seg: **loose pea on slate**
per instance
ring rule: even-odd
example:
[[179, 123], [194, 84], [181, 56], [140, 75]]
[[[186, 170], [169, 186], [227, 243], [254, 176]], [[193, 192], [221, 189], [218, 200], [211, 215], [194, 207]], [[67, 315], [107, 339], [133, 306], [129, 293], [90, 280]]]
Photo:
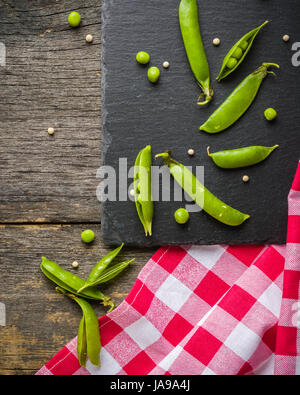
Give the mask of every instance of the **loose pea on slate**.
[[189, 213], [186, 209], [182, 208], [180, 208], [175, 212], [174, 216], [177, 223], [182, 225], [187, 223], [189, 219]]
[[250, 50], [254, 41], [254, 40], [259, 32], [269, 21], [265, 21], [262, 25], [251, 31], [245, 35], [233, 46], [224, 59], [220, 72], [217, 78], [219, 82], [230, 74], [239, 67], [239, 66], [243, 61]]
[[276, 110], [272, 108], [267, 108], [269, 109], [266, 109], [264, 113], [265, 117], [268, 121], [272, 121], [276, 119], [277, 118], [277, 114]]

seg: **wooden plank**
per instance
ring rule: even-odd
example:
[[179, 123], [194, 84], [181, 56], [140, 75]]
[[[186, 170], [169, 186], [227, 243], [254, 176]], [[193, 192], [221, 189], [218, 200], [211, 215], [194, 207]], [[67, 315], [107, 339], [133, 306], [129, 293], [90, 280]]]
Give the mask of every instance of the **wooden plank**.
[[[100, 166], [101, 88], [100, 60], [101, 56], [101, 0], [36, 1], [32, 2], [0, 0], [0, 41], [6, 45], [7, 53], [7, 68], [0, 67], [0, 80], [1, 84], [0, 107], [1, 118], [0, 129], [0, 223], [84, 222], [100, 222], [100, 205], [96, 198], [96, 187], [99, 182], [96, 178], [96, 170]], [[82, 25], [80, 29], [71, 29], [67, 22], [68, 13], [77, 8], [82, 16]], [[87, 44], [84, 37], [89, 33], [94, 36], [94, 44]], [[55, 127], [56, 135], [52, 137], [47, 134], [48, 127]]]
[[[99, 259], [109, 251], [103, 244], [98, 226], [91, 226], [97, 235], [95, 241], [91, 246], [87, 246], [82, 243], [80, 237], [81, 230], [86, 228], [87, 224], [81, 225], [4, 225], [0, 226], [0, 302], [6, 305], [7, 327], [0, 327], [0, 374], [33, 374], [38, 370], [68, 342], [76, 335], [81, 316], [81, 312], [74, 303], [55, 292], [55, 286], [42, 275], [39, 266], [42, 255], [54, 260], [64, 268], [72, 271], [85, 279]], [[130, 290], [139, 272], [151, 256], [155, 250], [125, 249], [120, 258], [124, 259], [135, 257], [136, 261], [123, 273], [119, 277], [103, 287], [103, 292], [114, 299], [118, 305], [123, 300]], [[105, 309], [98, 303], [92, 303], [98, 315], [104, 315]], [[75, 259], [81, 264], [77, 271], [71, 268], [71, 264]]]

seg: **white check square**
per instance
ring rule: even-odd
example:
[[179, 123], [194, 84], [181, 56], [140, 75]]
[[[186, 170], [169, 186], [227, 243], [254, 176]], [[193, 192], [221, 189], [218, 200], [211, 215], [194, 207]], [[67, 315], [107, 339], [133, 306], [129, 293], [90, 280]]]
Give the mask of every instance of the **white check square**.
[[223, 247], [215, 245], [212, 246], [192, 246], [188, 251], [189, 254], [200, 263], [208, 269], [211, 270], [213, 267], [217, 262], [225, 251]]
[[188, 299], [193, 292], [178, 280], [174, 276], [170, 275], [158, 290], [155, 296], [175, 312], [178, 312]]
[[207, 366], [202, 373], [202, 375], [216, 375], [216, 373], [214, 373], [211, 369], [210, 370]]
[[261, 304], [274, 314], [277, 318], [279, 318], [281, 309], [282, 296], [282, 292], [278, 286], [273, 283], [272, 283], [260, 297], [258, 300]]
[[159, 364], [160, 367], [167, 371], [177, 358], [183, 350], [181, 346], [177, 346], [162, 360]]
[[91, 374], [92, 375], [112, 375], [116, 374], [121, 371], [121, 367], [117, 362], [105, 348], [103, 348], [102, 347], [100, 356], [101, 360], [101, 366], [100, 368], [96, 366], [92, 365], [90, 361], [87, 362], [87, 369]]
[[142, 317], [136, 321], [125, 329], [125, 331], [143, 351], [145, 349], [157, 341], [161, 336], [160, 332], [146, 319], [146, 318]]
[[262, 339], [255, 333], [243, 324], [240, 322], [232, 332], [226, 340], [224, 344], [233, 351], [245, 361], [247, 361], [255, 351]]
[[300, 356], [296, 357], [296, 366], [295, 375], [300, 375]]

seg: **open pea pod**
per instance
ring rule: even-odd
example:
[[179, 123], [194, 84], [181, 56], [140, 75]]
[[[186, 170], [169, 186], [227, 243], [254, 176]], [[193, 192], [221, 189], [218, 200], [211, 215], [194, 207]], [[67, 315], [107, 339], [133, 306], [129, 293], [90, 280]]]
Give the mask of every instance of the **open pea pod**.
[[151, 189], [151, 178], [152, 156], [151, 146], [149, 145], [140, 151], [138, 155], [135, 163], [134, 172], [134, 193], [137, 212], [140, 220], [144, 228], [146, 236], [152, 235], [153, 203]]
[[97, 280], [99, 277], [119, 254], [121, 251], [124, 245], [124, 243], [122, 243], [119, 247], [109, 253], [101, 259], [93, 269], [91, 272], [87, 281], [87, 283], [91, 283]]
[[238, 68], [245, 58], [250, 50], [256, 37], [259, 32], [265, 25], [269, 23], [269, 21], [265, 21], [262, 25], [251, 31], [242, 37], [230, 50], [224, 59], [220, 72], [217, 78], [219, 82], [225, 78]]
[[77, 294], [80, 294], [85, 290], [92, 287], [92, 288], [100, 284], [105, 283], [111, 280], [120, 274], [128, 265], [134, 261], [135, 261], [135, 259], [131, 259], [124, 262], [119, 263], [109, 268], [102, 273], [94, 282], [90, 283], [87, 282], [82, 288], [77, 291]]

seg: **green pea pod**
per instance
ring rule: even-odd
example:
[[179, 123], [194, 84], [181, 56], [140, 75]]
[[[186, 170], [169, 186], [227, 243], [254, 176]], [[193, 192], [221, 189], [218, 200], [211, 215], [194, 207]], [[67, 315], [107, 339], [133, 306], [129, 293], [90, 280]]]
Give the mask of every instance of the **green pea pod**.
[[[92, 364], [99, 367], [101, 366], [100, 359], [101, 344], [100, 337], [99, 324], [97, 316], [92, 307], [87, 301], [81, 298], [76, 297], [75, 295], [64, 292], [64, 290], [58, 288], [57, 290], [61, 292], [73, 300], [81, 307], [83, 314], [84, 319], [87, 349], [88, 358]], [[79, 332], [83, 329], [79, 327]], [[80, 325], [82, 325], [82, 321]]]
[[152, 157], [151, 146], [149, 145], [140, 151], [138, 155], [135, 163], [134, 174], [134, 190], [136, 207], [138, 215], [143, 226], [145, 231], [145, 236], [152, 235], [153, 208], [153, 204], [151, 190], [151, 177]]
[[279, 145], [276, 145], [272, 147], [254, 146], [231, 150], [227, 150], [214, 153], [210, 153], [208, 146], [208, 154], [213, 160], [216, 165], [221, 168], [228, 169], [232, 169], [245, 167], [252, 166], [261, 162], [265, 160], [275, 149], [279, 147]]
[[272, 66], [279, 68], [278, 64], [270, 63], [263, 63], [261, 67], [260, 67], [244, 79], [242, 82], [231, 94], [224, 102], [210, 117], [204, 124], [200, 126], [199, 130], [212, 134], [218, 133], [228, 128], [236, 122], [248, 109], [254, 100], [265, 77], [270, 73], [275, 74], [267, 69]]
[[119, 275], [128, 265], [134, 261], [136, 259], [132, 259], [115, 265], [103, 272], [101, 276], [99, 276], [97, 280], [96, 280], [92, 283], [86, 283], [82, 288], [77, 291], [78, 294], [80, 294], [85, 290], [88, 288], [97, 286], [97, 285], [108, 282], [109, 281]]
[[230, 226], [238, 226], [251, 217], [229, 206], [220, 200], [201, 184], [199, 180], [194, 176], [192, 172], [183, 165], [171, 158], [171, 151], [166, 151], [168, 152], [156, 155], [156, 158], [162, 157], [166, 166], [169, 168], [171, 174], [175, 180], [192, 199], [208, 214], [220, 222]]
[[97, 280], [98, 278], [104, 271], [109, 265], [118, 255], [122, 249], [124, 245], [124, 243], [122, 243], [122, 245], [111, 252], [101, 259], [91, 272], [87, 281], [87, 283], [91, 283]]
[[[193, 73], [199, 85], [203, 92], [198, 101], [199, 106], [205, 105], [211, 101], [213, 96], [213, 91], [211, 85], [209, 67], [201, 35], [199, 23], [199, 18], [197, 0], [181, 0], [179, 8], [179, 18], [181, 31], [188, 59]], [[205, 101], [200, 101], [204, 97]]]
[[269, 23], [269, 21], [265, 21], [262, 25], [251, 31], [245, 35], [233, 46], [224, 59], [220, 72], [217, 78], [219, 82], [230, 74], [238, 68], [245, 58], [250, 50], [256, 37], [260, 31], [265, 25]]
[[[45, 276], [57, 285], [68, 292], [76, 294], [78, 289], [84, 286], [86, 283], [83, 279], [61, 268], [60, 266], [44, 257], [42, 257], [41, 269]], [[99, 300], [104, 301], [105, 297], [101, 291], [96, 288], [90, 288], [79, 296], [94, 300]]]
[[87, 353], [87, 348], [86, 329], [85, 320], [84, 316], [83, 316], [79, 326], [77, 342], [77, 353], [79, 362], [81, 367], [86, 367]]

